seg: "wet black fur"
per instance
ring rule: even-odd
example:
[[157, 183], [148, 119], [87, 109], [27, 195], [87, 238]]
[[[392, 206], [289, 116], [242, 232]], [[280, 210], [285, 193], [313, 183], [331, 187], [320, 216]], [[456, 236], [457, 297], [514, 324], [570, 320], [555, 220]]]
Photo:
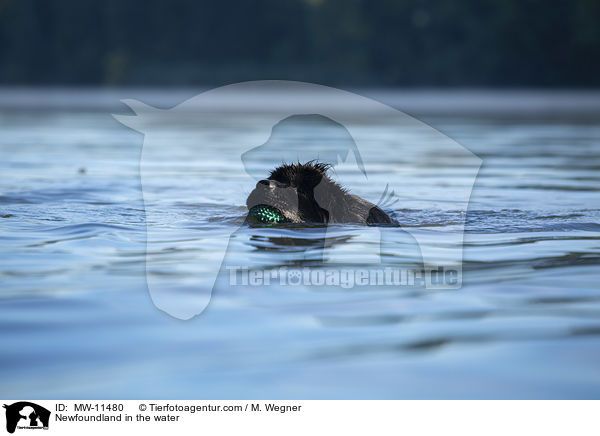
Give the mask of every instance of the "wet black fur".
[[371, 224], [397, 224], [390, 216], [377, 206], [355, 195], [351, 194], [332, 180], [327, 174], [330, 165], [314, 161], [305, 163], [283, 164], [272, 171], [267, 179], [259, 181], [247, 200], [247, 205], [249, 209], [256, 205], [263, 204], [276, 208], [291, 222], [300, 223], [348, 223]]

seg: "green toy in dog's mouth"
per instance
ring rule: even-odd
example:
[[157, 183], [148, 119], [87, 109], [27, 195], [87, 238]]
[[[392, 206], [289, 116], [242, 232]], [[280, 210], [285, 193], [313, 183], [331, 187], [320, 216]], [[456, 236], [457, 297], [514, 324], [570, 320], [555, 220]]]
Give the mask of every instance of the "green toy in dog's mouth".
[[278, 209], [270, 206], [261, 204], [253, 207], [249, 210], [249, 216], [255, 218], [258, 222], [266, 224], [271, 224], [284, 223], [289, 222]]

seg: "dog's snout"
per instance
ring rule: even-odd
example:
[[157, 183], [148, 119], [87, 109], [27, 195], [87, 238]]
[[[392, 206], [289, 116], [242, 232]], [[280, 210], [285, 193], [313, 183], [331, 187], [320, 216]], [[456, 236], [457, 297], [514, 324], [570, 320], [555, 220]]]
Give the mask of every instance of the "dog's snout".
[[280, 187], [283, 187], [283, 185], [273, 180], [265, 179], [259, 181], [256, 186], [257, 188], [266, 187], [273, 189]]

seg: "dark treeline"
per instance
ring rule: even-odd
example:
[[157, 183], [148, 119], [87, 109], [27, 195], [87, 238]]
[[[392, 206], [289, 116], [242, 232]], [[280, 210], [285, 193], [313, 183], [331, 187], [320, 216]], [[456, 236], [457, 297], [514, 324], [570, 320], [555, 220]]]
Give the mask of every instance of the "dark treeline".
[[0, 84], [54, 84], [165, 85], [216, 84], [255, 79], [291, 79], [333, 84], [383, 86], [600, 86], [600, 0], [362, 0], [169, 0], [0, 0]]

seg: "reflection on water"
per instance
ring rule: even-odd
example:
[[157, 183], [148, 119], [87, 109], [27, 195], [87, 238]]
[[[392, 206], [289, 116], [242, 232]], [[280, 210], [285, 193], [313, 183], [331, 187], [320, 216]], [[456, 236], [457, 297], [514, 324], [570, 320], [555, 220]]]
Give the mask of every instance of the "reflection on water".
[[[319, 286], [218, 286], [207, 311], [187, 323], [169, 317], [155, 308], [145, 287], [145, 254], [164, 263], [159, 272], [182, 286], [197, 273], [186, 268], [187, 261], [204, 256], [211, 246], [203, 236], [207, 230], [232, 234], [226, 264], [252, 265], [269, 270], [283, 266], [316, 267], [342, 247], [344, 266], [360, 266], [369, 261], [364, 256], [378, 241], [365, 236], [353, 225], [324, 229], [318, 226], [244, 227], [245, 199], [254, 186], [245, 186], [235, 174], [229, 174], [222, 150], [247, 132], [232, 132], [222, 117], [203, 121], [203, 139], [212, 153], [208, 160], [186, 154], [186, 132], [194, 131], [194, 123], [164, 128], [182, 139], [170, 147], [150, 188], [157, 191], [160, 213], [146, 223], [139, 176], [141, 136], [117, 123], [109, 114], [123, 109], [106, 94], [75, 95], [72, 109], [66, 97], [59, 105], [45, 98], [38, 107], [19, 103], [33, 100], [33, 92], [23, 91], [24, 100], [12, 91], [0, 103], [0, 282], [1, 397], [225, 398], [598, 398], [600, 391], [600, 202], [599, 198], [600, 110], [588, 102], [577, 112], [577, 96], [544, 94], [544, 108], [533, 107], [526, 93], [499, 97], [499, 109], [494, 112], [494, 95], [483, 100], [456, 93], [458, 111], [445, 99], [409, 94], [405, 100], [419, 118], [461, 143], [484, 160], [467, 214], [443, 206], [464, 173], [450, 154], [423, 161], [419, 168], [403, 168], [403, 158], [391, 146], [384, 120], [361, 120], [361, 127], [372, 136], [370, 183], [354, 193], [376, 203], [391, 173], [401, 173], [407, 187], [392, 210], [404, 227], [432, 243], [441, 258], [450, 248], [436, 243], [441, 232], [452, 232], [465, 220], [463, 286], [460, 290], [433, 291], [415, 287], [350, 288]], [[214, 194], [200, 197], [184, 176], [201, 168], [210, 168]], [[380, 247], [385, 261], [418, 269], [420, 252]], [[273, 156], [254, 158], [250, 171], [267, 175]], [[395, 232], [385, 243], [412, 247], [406, 232]], [[147, 93], [147, 103], [164, 104], [169, 94]], [[146, 245], [146, 224], [163, 237]], [[402, 95], [391, 93], [398, 108], [404, 109]], [[431, 202], [417, 201], [425, 185]], [[351, 184], [354, 175], [337, 174]], [[566, 104], [567, 111], [549, 109]]]

